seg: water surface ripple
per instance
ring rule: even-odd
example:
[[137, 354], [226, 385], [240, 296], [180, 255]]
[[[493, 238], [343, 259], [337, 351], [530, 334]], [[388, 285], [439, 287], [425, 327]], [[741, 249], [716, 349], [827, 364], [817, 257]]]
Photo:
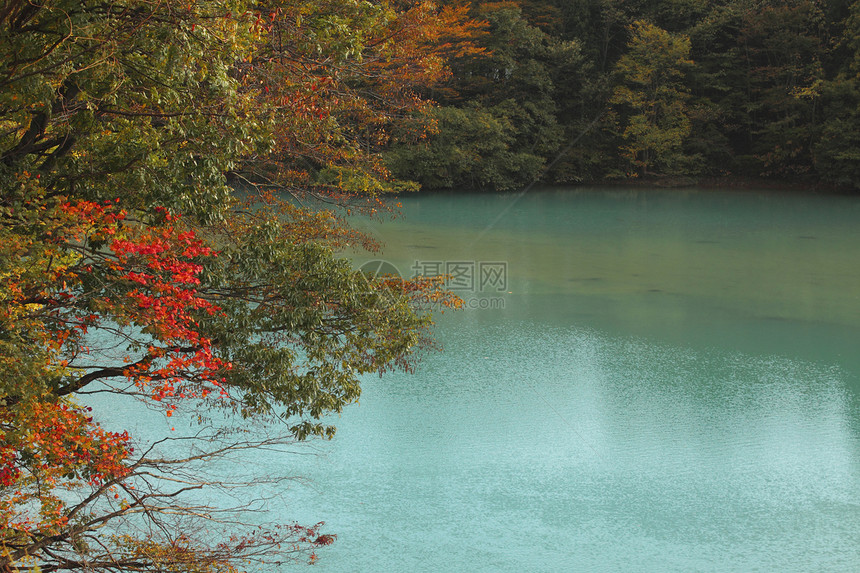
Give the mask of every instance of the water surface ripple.
[[[463, 291], [463, 296], [504, 297], [504, 309], [477, 308], [441, 318], [438, 332], [445, 352], [428, 357], [417, 374], [367, 378], [361, 405], [343, 413], [338, 436], [323, 456], [299, 470], [314, 479], [314, 491], [296, 491], [293, 500], [301, 516], [324, 519], [340, 538], [320, 563], [325, 571], [860, 571], [860, 364], [857, 349], [860, 335], [860, 203], [858, 198], [757, 193], [605, 189], [537, 191], [508, 206], [515, 196], [437, 195], [406, 198], [402, 220], [363, 223], [388, 244], [383, 257], [407, 274], [418, 263], [504, 261], [508, 269], [504, 293]], [[484, 228], [506, 209], [506, 215], [490, 230]]]

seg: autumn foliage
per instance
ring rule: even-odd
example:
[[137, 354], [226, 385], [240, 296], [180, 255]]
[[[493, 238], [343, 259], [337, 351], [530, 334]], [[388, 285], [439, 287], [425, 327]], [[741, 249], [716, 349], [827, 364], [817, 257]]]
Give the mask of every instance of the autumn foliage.
[[[239, 571], [262, 563], [318, 559], [316, 551], [336, 541], [321, 525], [271, 524], [262, 527], [242, 514], [194, 501], [198, 489], [227, 487], [198, 477], [208, 464], [251, 447], [281, 448], [313, 436], [330, 437], [334, 431], [324, 418], [358, 399], [361, 374], [412, 367], [419, 351], [430, 346], [431, 317], [419, 308], [421, 299], [457, 306], [438, 280], [402, 281], [365, 276], [343, 256], [347, 249], [377, 246], [344, 223], [349, 211], [383, 209], [379, 194], [411, 187], [394, 179], [377, 154], [392, 138], [419, 139], [433, 127], [418, 113], [429, 105], [419, 91], [446, 76], [445, 54], [472, 50], [468, 38], [484, 29], [460, 8], [438, 8], [431, 3], [245, 2], [240, 0], [147, 2], [135, 0], [103, 2], [58, 1], [49, 3], [7, 2], [0, 9], [0, 482], [0, 570]], [[164, 438], [146, 443], [123, 428], [103, 428], [87, 403], [92, 395], [161, 415]], [[172, 432], [177, 413], [196, 424], [190, 433]]]

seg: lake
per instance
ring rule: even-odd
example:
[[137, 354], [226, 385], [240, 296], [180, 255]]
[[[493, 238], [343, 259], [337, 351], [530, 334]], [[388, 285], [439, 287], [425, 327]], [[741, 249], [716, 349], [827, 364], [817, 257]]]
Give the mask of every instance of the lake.
[[366, 378], [361, 404], [347, 409], [338, 421], [339, 435], [319, 455], [281, 468], [311, 480], [289, 491], [286, 517], [325, 522], [339, 541], [321, 553], [320, 571], [857, 571], [860, 561], [860, 198], [776, 193], [599, 188], [532, 191], [523, 195], [425, 195], [403, 199], [403, 216], [391, 222], [359, 221], [357, 225], [387, 244], [379, 257], [406, 274], [445, 268], [469, 309], [439, 316], [437, 334], [445, 351], [427, 356], [416, 374]]
[[[285, 521], [326, 522], [324, 532], [337, 534], [337, 543], [321, 550], [316, 572], [382, 572], [594, 572], [851, 572], [860, 567], [860, 197], [745, 191], [573, 188], [533, 190], [524, 194], [431, 194], [403, 198], [402, 216], [393, 220], [356, 219], [355, 225], [386, 243], [385, 251], [369, 257], [352, 253], [356, 265], [387, 263], [404, 275], [440, 270], [451, 275], [451, 286], [466, 300], [466, 310], [437, 315], [437, 337], [445, 350], [427, 355], [415, 373], [365, 378], [361, 401], [336, 418], [336, 439], [300, 449], [301, 455], [254, 454], [245, 461], [265, 473], [304, 477], [281, 490], [269, 508]], [[111, 412], [128, 427], [128, 413]]]

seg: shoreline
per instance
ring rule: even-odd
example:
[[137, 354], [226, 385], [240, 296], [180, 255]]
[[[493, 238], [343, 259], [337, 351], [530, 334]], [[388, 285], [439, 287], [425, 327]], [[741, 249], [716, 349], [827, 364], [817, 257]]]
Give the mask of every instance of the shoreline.
[[860, 193], [860, 190], [822, 182], [809, 182], [761, 177], [737, 176], [731, 176], [717, 177], [653, 177], [598, 181], [587, 184], [596, 186], [611, 185], [619, 185], [664, 188], [678, 188], [697, 187], [707, 189], [738, 190], [801, 192], [802, 193], [850, 195]]
[[[705, 190], [758, 191], [828, 195], [860, 196], [860, 189], [819, 182], [788, 181], [783, 179], [761, 178], [742, 176], [702, 177], [684, 177], [658, 176], [654, 177], [597, 180], [574, 183], [552, 183], [538, 182], [528, 185], [546, 189], [554, 188], [623, 187], [661, 189], [679, 189], [697, 188]], [[421, 188], [416, 194], [459, 193], [485, 193], [489, 194], [500, 193], [520, 193], [523, 189], [501, 191], [488, 189], [479, 189]]]

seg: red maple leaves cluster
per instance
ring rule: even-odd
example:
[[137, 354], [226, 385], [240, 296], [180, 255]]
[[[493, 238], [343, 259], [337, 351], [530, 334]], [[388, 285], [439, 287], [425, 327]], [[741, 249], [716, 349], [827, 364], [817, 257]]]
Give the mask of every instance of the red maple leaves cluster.
[[[2, 315], [6, 329], [26, 329], [48, 348], [43, 368], [58, 382], [28, 395], [7, 395], [0, 408], [0, 527], [24, 532], [36, 529], [44, 531], [63, 525], [67, 519], [66, 503], [58, 496], [44, 493], [85, 484], [97, 488], [116, 483], [128, 474], [129, 434], [104, 431], [88, 414], [88, 410], [67, 398], [82, 387], [110, 378], [125, 377], [153, 400], [164, 403], [169, 416], [181, 398], [203, 398], [214, 392], [224, 394], [220, 381], [231, 365], [214, 354], [212, 341], [200, 333], [198, 313], [217, 314], [220, 308], [197, 292], [206, 259], [217, 256], [194, 232], [183, 227], [180, 218], [160, 208], [153, 217], [132, 218], [112, 202], [75, 201], [57, 203], [57, 208], [37, 211], [46, 227], [39, 260], [48, 261], [48, 272], [40, 274], [41, 283], [26, 273], [27, 264], [9, 277]], [[125, 328], [138, 353], [121, 368], [84, 366], [83, 358], [96, 363], [86, 334], [99, 329]], [[34, 259], [34, 245], [26, 244], [19, 256]]]
[[[159, 401], [169, 398], [205, 397], [214, 389], [220, 390], [224, 371], [230, 369], [231, 364], [214, 355], [212, 341], [200, 333], [195, 315], [202, 312], [211, 315], [221, 312], [219, 307], [201, 296], [197, 289], [205, 259], [216, 256], [192, 231], [176, 228], [179, 218], [164, 212], [165, 226], [141, 228], [133, 237], [113, 240], [109, 245], [112, 256], [107, 262], [115, 277], [134, 286], [124, 294], [124, 299], [110, 301], [119, 314], [130, 314], [129, 319], [151, 337], [145, 356], [126, 369], [125, 374], [141, 388], [149, 386], [152, 398]], [[196, 380], [196, 385], [188, 385], [187, 380]], [[168, 413], [176, 406], [170, 404]]]
[[5, 490], [0, 500], [0, 529], [25, 533], [30, 531], [49, 532], [65, 525], [69, 519], [66, 505], [57, 492], [84, 482], [95, 488], [103, 487], [124, 477], [129, 471], [126, 461], [133, 450], [129, 444], [130, 437], [127, 432], [108, 432], [93, 422], [86, 409], [55, 400], [24, 401], [16, 408], [0, 408], [0, 423], [3, 446], [0, 450], [0, 489]]
[[[130, 437], [128, 433], [107, 432], [98, 425], [93, 425], [87, 409], [70, 405], [66, 403], [48, 401], [27, 403], [27, 417], [32, 423], [16, 432], [7, 432], [4, 446], [0, 450], [0, 487], [14, 486], [25, 470], [47, 485], [53, 485], [61, 478], [80, 478], [95, 486], [128, 473], [123, 462], [133, 450], [128, 444]], [[9, 427], [14, 423], [9, 409], [5, 408], [0, 411], [0, 424]], [[16, 442], [10, 442], [9, 437], [17, 437]], [[26, 465], [17, 463], [26, 460]]]

